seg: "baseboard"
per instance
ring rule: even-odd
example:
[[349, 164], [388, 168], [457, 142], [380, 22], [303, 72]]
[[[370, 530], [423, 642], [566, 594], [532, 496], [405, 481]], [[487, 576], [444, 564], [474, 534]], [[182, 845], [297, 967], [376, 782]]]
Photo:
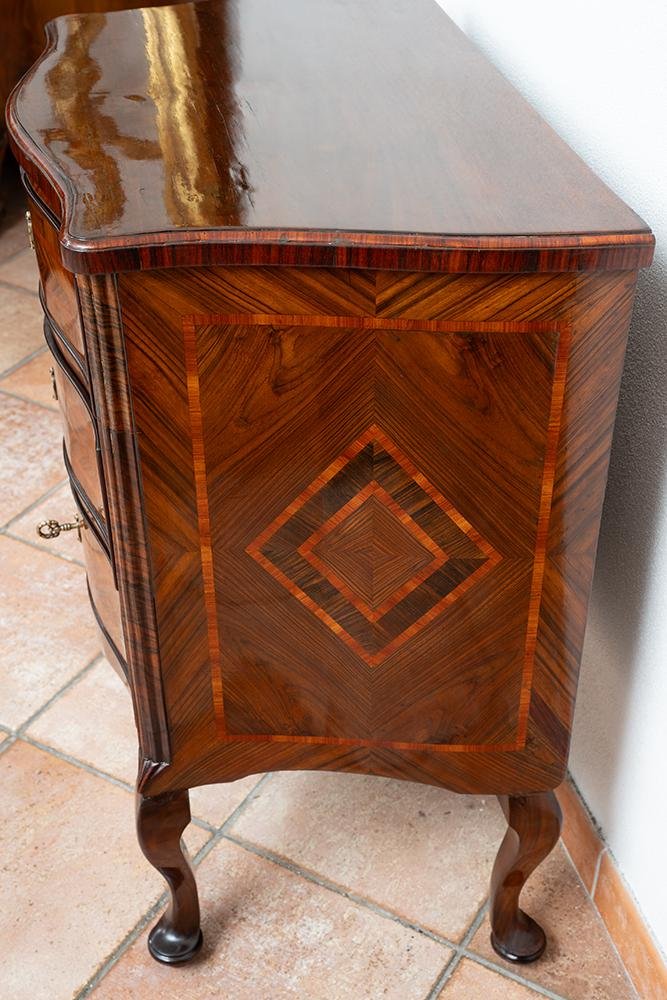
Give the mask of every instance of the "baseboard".
[[655, 1000], [659, 997], [667, 997], [667, 965], [647, 925], [610, 852], [573, 783], [568, 779], [556, 791], [563, 814], [562, 840], [580, 877], [604, 923], [641, 1000]]

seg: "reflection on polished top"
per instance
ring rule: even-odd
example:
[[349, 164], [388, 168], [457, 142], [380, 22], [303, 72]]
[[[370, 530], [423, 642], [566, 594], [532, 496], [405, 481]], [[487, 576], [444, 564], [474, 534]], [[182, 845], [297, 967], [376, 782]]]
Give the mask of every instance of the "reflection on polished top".
[[50, 24], [48, 50], [17, 92], [11, 112], [24, 154], [38, 161], [64, 195], [67, 240], [80, 244], [159, 232], [226, 227], [476, 236], [647, 232], [645, 223], [616, 197], [552, 131], [464, 37], [433, 0], [207, 0], [168, 7], [60, 18]]

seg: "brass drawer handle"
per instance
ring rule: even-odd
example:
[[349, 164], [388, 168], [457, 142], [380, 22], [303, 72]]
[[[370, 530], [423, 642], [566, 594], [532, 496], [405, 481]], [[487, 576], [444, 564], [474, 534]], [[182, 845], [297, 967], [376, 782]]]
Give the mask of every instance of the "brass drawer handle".
[[26, 221], [27, 231], [30, 247], [35, 252], [35, 245], [33, 231], [33, 227], [31, 213], [28, 209], [25, 214]]
[[59, 397], [57, 387], [54, 367], [50, 367], [49, 371], [51, 382], [53, 398], [57, 401]]
[[38, 536], [44, 539], [52, 539], [56, 538], [63, 532], [72, 530], [76, 530], [78, 535], [78, 540], [81, 541], [81, 529], [87, 529], [85, 521], [77, 514], [74, 521], [70, 522], [61, 523], [53, 519], [43, 521], [38, 524], [36, 528]]

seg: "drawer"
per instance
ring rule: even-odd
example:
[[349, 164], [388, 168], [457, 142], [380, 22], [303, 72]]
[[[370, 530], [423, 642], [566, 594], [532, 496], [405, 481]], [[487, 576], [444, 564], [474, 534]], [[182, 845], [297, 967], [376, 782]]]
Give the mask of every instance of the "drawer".
[[78, 351], [72, 345], [61, 329], [57, 325], [46, 304], [43, 286], [39, 287], [39, 297], [43, 313], [48, 323], [53, 342], [57, 347], [58, 354], [76, 374], [80, 382], [88, 387], [89, 379], [85, 361]]
[[87, 381], [83, 332], [80, 318], [78, 297], [74, 275], [65, 268], [61, 261], [57, 222], [46, 208], [38, 202], [28, 183], [24, 180], [28, 195], [33, 238], [41, 282], [41, 298], [45, 313], [50, 316], [63, 342], [64, 349], [79, 371], [80, 375]]
[[55, 362], [53, 370], [55, 386], [63, 420], [64, 434], [64, 460], [69, 476], [84, 512], [93, 521], [109, 548], [109, 535], [106, 515], [105, 496], [97, 428], [88, 391], [72, 368], [66, 362], [54, 337], [50, 322], [46, 317], [44, 327], [45, 337]]
[[112, 565], [106, 552], [102, 546], [94, 528], [87, 520], [84, 512], [84, 522], [86, 526], [81, 533], [90, 602], [99, 628], [102, 635], [105, 653], [116, 670], [125, 678], [127, 671], [119, 594], [115, 585]]

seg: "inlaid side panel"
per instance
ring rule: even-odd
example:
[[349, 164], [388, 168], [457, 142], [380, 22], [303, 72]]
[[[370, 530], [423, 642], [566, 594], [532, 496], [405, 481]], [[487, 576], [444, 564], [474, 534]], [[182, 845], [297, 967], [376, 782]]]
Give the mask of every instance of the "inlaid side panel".
[[475, 334], [448, 328], [395, 330], [379, 322], [356, 327], [273, 325], [196, 324], [196, 317], [183, 327], [192, 433], [201, 464], [195, 475], [205, 556], [202, 565], [209, 620], [209, 647], [221, 736], [318, 737], [397, 744], [427, 743], [445, 747], [511, 747], [517, 743], [525, 656], [531, 627], [530, 598], [543, 488], [549, 492], [553, 469], [545, 466], [559, 336], [555, 331], [501, 330], [480, 323]]
[[[555, 786], [564, 770], [583, 624], [633, 280], [633, 275], [455, 277], [255, 270], [213, 269], [119, 276], [119, 294], [139, 454], [172, 759], [154, 789], [228, 778], [271, 767], [329, 767], [402, 776], [468, 790], [528, 791]], [[585, 483], [576, 478], [591, 441], [598, 458]], [[353, 307], [346, 316], [341, 310], [341, 280], [349, 286]], [[606, 360], [590, 373], [586, 356]], [[577, 572], [571, 573], [563, 547], [573, 554]]]

